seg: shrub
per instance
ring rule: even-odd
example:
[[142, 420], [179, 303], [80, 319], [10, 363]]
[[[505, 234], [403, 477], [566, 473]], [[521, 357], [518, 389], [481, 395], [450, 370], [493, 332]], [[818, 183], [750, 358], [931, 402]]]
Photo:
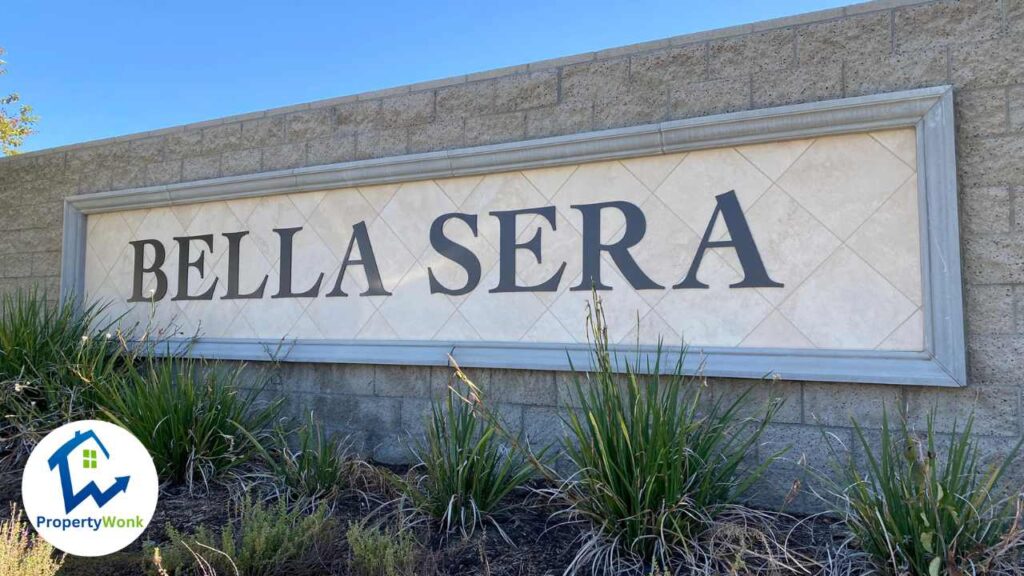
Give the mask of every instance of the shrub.
[[169, 525], [164, 529], [172, 541], [169, 546], [154, 551], [154, 567], [174, 576], [198, 574], [240, 574], [246, 576], [268, 576], [282, 574], [322, 573], [315, 568], [321, 563], [318, 550], [336, 537], [336, 524], [323, 505], [310, 512], [289, 508], [283, 499], [274, 504], [264, 504], [247, 497], [239, 504], [237, 512], [237, 528], [230, 523], [223, 527], [218, 534], [202, 526], [189, 536], [182, 535]]
[[450, 387], [443, 401], [433, 403], [424, 440], [415, 450], [421, 463], [412, 471], [414, 479], [401, 485], [402, 492], [413, 502], [416, 509], [439, 521], [446, 534], [457, 529], [466, 537], [487, 521], [505, 537], [493, 514], [501, 509], [503, 499], [532, 476], [533, 466], [501, 442], [498, 424], [476, 414], [473, 405], [465, 401]]
[[63, 559], [54, 559], [54, 548], [33, 533], [27, 524], [22, 521], [20, 511], [12, 504], [9, 519], [0, 523], [0, 574], [7, 576], [54, 576], [63, 564]]
[[366, 527], [361, 523], [351, 523], [346, 533], [350, 551], [349, 569], [354, 576], [411, 576], [424, 573], [421, 569], [422, 552], [415, 538], [407, 531], [392, 533], [379, 528]]
[[263, 382], [251, 382], [248, 391], [241, 388], [246, 373], [243, 366], [232, 369], [198, 360], [183, 358], [154, 359], [149, 357], [132, 366], [124, 377], [112, 380], [99, 387], [99, 402], [102, 412], [108, 419], [132, 432], [149, 449], [161, 478], [187, 484], [191, 490], [196, 482], [207, 483], [220, 475], [258, 456], [257, 440], [265, 436], [266, 430], [279, 411], [280, 400], [261, 407], [257, 401]]
[[895, 426], [884, 412], [877, 448], [857, 422], [853, 421], [856, 439], [866, 461], [863, 469], [849, 456], [844, 456], [829, 437], [824, 436], [832, 455], [834, 481], [823, 475], [823, 480], [832, 490], [839, 513], [843, 515], [859, 546], [870, 555], [878, 566], [891, 573], [918, 576], [989, 573], [1009, 564], [1017, 567], [1024, 544], [1024, 534], [1016, 516], [1020, 511], [1018, 498], [1001, 495], [997, 487], [1007, 467], [1020, 449], [1020, 442], [1001, 460], [986, 468], [982, 463], [979, 445], [972, 436], [973, 414], [959, 431], [955, 423], [944, 456], [940, 455], [940, 440], [934, 432], [934, 410], [927, 419], [927, 429], [923, 436], [914, 433], [902, 417]]
[[741, 497], [778, 455], [772, 455], [748, 471], [742, 464], [779, 407], [774, 402], [751, 418], [743, 415], [750, 407], [749, 390], [732, 401], [704, 398], [705, 386], [701, 378], [683, 374], [684, 349], [671, 369], [663, 364], [661, 344], [648, 359], [642, 374], [636, 362], [624, 357], [621, 364], [610, 348], [602, 303], [595, 297], [587, 321], [592, 343], [593, 371], [584, 377], [574, 372], [572, 391], [579, 409], [569, 412], [564, 450], [578, 472], [563, 482], [557, 493], [568, 505], [566, 514], [590, 527], [570, 569], [574, 571], [586, 566], [614, 572], [644, 567], [677, 565], [682, 558], [692, 558], [695, 539], [721, 511]]
[[5, 295], [0, 300], [0, 413], [4, 417], [0, 426], [0, 436], [6, 439], [5, 453], [17, 461], [26, 456], [36, 442], [51, 430], [69, 420], [84, 418], [93, 415], [95, 396], [93, 384], [115, 376], [129, 355], [121, 340], [106, 332], [112, 326], [102, 321], [103, 307], [93, 306], [78, 309], [71, 303], [50, 303], [43, 292], [32, 291]]
[[[357, 464], [350, 450], [350, 443], [326, 436], [319, 422], [311, 412], [305, 423], [292, 431], [279, 427], [273, 432], [270, 449], [263, 446], [267, 443], [251, 437], [252, 442], [261, 452], [267, 472], [261, 475], [270, 479], [275, 489], [282, 491], [279, 495], [293, 502], [303, 501], [314, 505], [322, 501], [333, 501], [349, 486]], [[289, 442], [291, 437], [296, 440], [293, 446]]]

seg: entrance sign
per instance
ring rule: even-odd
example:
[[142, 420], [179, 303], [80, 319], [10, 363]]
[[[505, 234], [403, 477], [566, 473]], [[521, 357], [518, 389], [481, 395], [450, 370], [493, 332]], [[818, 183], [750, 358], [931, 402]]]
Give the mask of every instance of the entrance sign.
[[75, 197], [66, 206], [63, 289], [66, 295], [108, 303], [124, 323], [170, 327], [178, 339], [199, 335], [192, 352], [213, 358], [260, 359], [276, 352], [283, 360], [444, 364], [450, 351], [463, 365], [555, 369], [586, 365], [585, 305], [595, 289], [607, 304], [611, 337], [625, 353], [687, 342], [692, 370], [703, 360], [707, 375], [754, 377], [953, 386], [966, 385], [951, 91], [937, 88], [763, 110], [538, 140]]

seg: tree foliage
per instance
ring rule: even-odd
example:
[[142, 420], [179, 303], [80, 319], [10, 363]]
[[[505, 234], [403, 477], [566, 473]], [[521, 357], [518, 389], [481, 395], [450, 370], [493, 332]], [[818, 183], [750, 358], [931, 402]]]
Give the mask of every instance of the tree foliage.
[[[32, 113], [32, 108], [25, 104], [17, 105], [20, 101], [19, 95], [15, 92], [5, 96], [0, 96], [0, 153], [7, 155], [15, 154], [23, 142], [24, 138], [33, 132], [33, 126], [37, 119]], [[4, 60], [0, 59], [0, 75], [6, 73]], [[0, 56], [4, 55], [4, 49], [0, 47]]]

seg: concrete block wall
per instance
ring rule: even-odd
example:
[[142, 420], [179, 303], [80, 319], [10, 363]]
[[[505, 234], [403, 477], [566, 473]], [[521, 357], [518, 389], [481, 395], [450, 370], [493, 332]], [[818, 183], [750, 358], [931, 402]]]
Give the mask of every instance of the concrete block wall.
[[[0, 292], [38, 285], [57, 293], [63, 197], [73, 195], [564, 134], [765, 107], [946, 84], [955, 86], [958, 158], [971, 386], [958, 390], [824, 383], [714, 381], [711, 389], [727, 394], [754, 383], [758, 396], [781, 395], [787, 402], [761, 451], [783, 443], [795, 444], [788, 461], [777, 466], [765, 488], [766, 497], [778, 499], [801, 474], [797, 461], [803, 453], [812, 463], [823, 457], [819, 425], [849, 445], [851, 417], [867, 427], [879, 425], [883, 407], [920, 423], [934, 405], [943, 430], [974, 408], [981, 442], [993, 453], [1007, 449], [1022, 432], [1021, 398], [1024, 370], [1024, 0], [885, 0], [567, 57], [0, 159]], [[407, 459], [406, 438], [420, 430], [429, 397], [448, 382], [444, 369], [419, 367], [285, 364], [277, 370], [272, 391], [288, 396], [292, 413], [314, 409], [332, 430], [353, 434], [361, 447], [383, 460]], [[499, 401], [510, 422], [539, 438], [555, 435], [567, 388], [564, 374], [476, 369], [473, 376]], [[1024, 464], [1013, 471], [1024, 481]]]

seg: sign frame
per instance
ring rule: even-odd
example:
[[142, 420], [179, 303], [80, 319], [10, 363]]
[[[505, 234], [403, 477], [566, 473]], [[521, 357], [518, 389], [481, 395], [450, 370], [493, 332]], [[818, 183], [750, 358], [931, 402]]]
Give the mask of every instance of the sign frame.
[[[785, 106], [493, 145], [365, 160], [74, 196], [65, 198], [61, 271], [61, 298], [80, 302], [84, 287], [87, 216], [97, 213], [440, 178], [446, 178], [840, 134], [910, 127], [916, 128], [925, 349], [921, 351], [828, 350], [771, 348], [703, 347], [688, 352], [683, 369], [714, 377], [761, 378], [773, 375], [786, 380], [962, 387], [967, 385], [967, 374], [952, 86], [937, 87]], [[548, 344], [509, 342], [230, 339], [201, 338], [169, 341], [161, 353], [182, 353], [214, 359], [421, 365], [447, 365], [449, 353], [463, 366], [544, 370], [586, 369], [592, 364], [587, 344]], [[618, 346], [616, 352], [640, 367], [655, 346]], [[665, 346], [666, 353], [674, 355], [679, 347]]]

